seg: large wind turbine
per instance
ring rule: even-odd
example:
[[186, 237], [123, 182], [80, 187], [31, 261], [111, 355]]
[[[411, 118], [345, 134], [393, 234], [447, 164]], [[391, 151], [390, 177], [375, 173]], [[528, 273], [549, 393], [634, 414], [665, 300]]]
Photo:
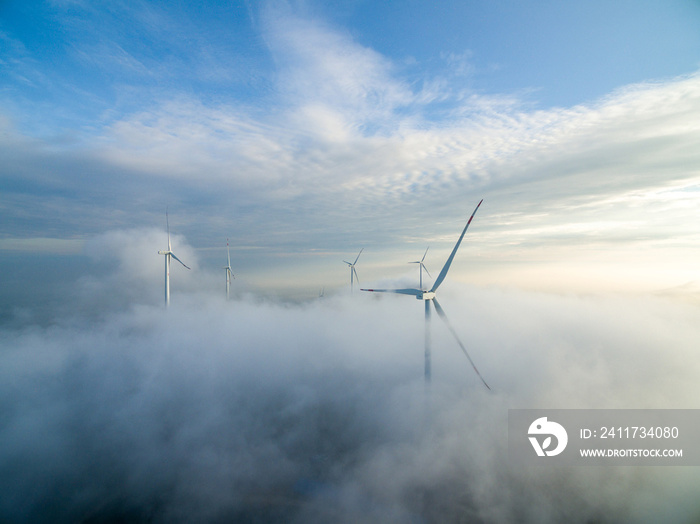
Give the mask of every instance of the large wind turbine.
[[166, 209], [166, 222], [168, 241], [168, 247], [166, 251], [158, 251], [158, 253], [165, 256], [165, 304], [167, 308], [170, 303], [170, 261], [171, 257], [180, 262], [183, 266], [188, 269], [192, 269], [186, 265], [172, 252], [171, 247], [170, 237], [169, 230], [169, 224], [168, 213]]
[[423, 300], [425, 304], [425, 381], [428, 385], [431, 380], [431, 355], [430, 324], [431, 314], [430, 303], [432, 302], [438, 315], [444, 321], [472, 366], [474, 370], [486, 387], [490, 388], [476, 367], [459, 337], [447, 318], [445, 313], [436, 298], [436, 292], [439, 287], [445, 278], [465, 234], [476, 212], [483, 201], [483, 198], [476, 207], [468, 221], [450, 255], [432, 287], [428, 292], [421, 289], [362, 289], [362, 291], [395, 293], [415, 296], [419, 300]]
[[229, 299], [231, 278], [235, 279], [231, 266], [230, 261], [230, 252], [228, 238], [227, 241], [227, 266], [223, 268], [226, 272], [226, 296], [227, 300]]
[[364, 248], [362, 248], [358, 254], [354, 262], [351, 263], [347, 261], [343, 262], [349, 265], [350, 270], [351, 282], [351, 292], [355, 291], [354, 290], [354, 278], [356, 277], [359, 283], [359, 278], [356, 271], [355, 266]]
[[419, 286], [421, 290], [423, 289], [422, 280], [422, 272], [424, 268], [429, 277], [430, 275], [425, 265], [424, 264], [424, 260], [426, 256], [429, 249], [429, 247], [428, 247], [425, 252], [421, 260], [420, 261], [416, 261], [410, 262], [408, 263], [414, 263], [419, 264], [419, 270], [420, 278], [419, 282], [420, 282]]

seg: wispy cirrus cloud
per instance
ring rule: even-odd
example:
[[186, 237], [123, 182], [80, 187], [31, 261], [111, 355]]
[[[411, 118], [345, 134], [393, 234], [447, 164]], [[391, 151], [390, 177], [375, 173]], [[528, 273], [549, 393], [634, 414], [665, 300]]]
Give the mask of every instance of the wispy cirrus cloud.
[[265, 30], [266, 40], [278, 66], [277, 83], [279, 94], [293, 108], [293, 114], [298, 123], [315, 136], [334, 140], [391, 131], [383, 128], [394, 121], [394, 112], [401, 108], [415, 102], [416, 98], [409, 85], [392, 74], [396, 67], [386, 57], [354, 41], [350, 35], [342, 30], [330, 27], [322, 21], [300, 17], [278, 6], [265, 9]]

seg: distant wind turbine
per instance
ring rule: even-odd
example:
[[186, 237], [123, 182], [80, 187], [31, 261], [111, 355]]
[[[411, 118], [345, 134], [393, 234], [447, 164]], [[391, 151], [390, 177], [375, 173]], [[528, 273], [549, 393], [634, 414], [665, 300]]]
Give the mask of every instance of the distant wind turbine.
[[172, 252], [171, 247], [170, 237], [169, 230], [169, 224], [168, 213], [166, 209], [166, 222], [168, 241], [168, 247], [166, 251], [158, 251], [158, 253], [165, 256], [165, 304], [167, 308], [170, 303], [170, 267], [171, 257], [180, 262], [183, 266], [188, 269], [192, 269], [186, 265]]
[[226, 272], [226, 296], [227, 300], [229, 300], [231, 279], [235, 279], [231, 266], [230, 261], [230, 255], [229, 242], [227, 238], [227, 266], [223, 268]]
[[420, 281], [419, 287], [422, 291], [423, 288], [422, 279], [422, 272], [424, 268], [429, 277], [430, 275], [425, 265], [424, 264], [424, 260], [426, 256], [429, 249], [429, 247], [428, 247], [425, 252], [421, 260], [420, 261], [416, 261], [410, 262], [408, 263], [414, 263], [419, 264], [419, 270], [420, 278], [419, 283]]
[[349, 268], [350, 268], [351, 284], [351, 292], [355, 291], [354, 290], [354, 278], [357, 278], [359, 284], [359, 278], [356, 271], [355, 266], [364, 248], [362, 248], [358, 254], [354, 262], [353, 263], [347, 262], [349, 261], [344, 261], [344, 263], [348, 264]]
[[468, 221], [450, 255], [432, 287], [428, 292], [421, 289], [362, 289], [362, 291], [395, 293], [415, 296], [419, 300], [423, 300], [425, 304], [425, 379], [426, 385], [430, 383], [431, 379], [431, 350], [430, 327], [431, 314], [430, 303], [432, 302], [438, 315], [443, 320], [458, 343], [476, 373], [486, 387], [490, 390], [490, 388], [478, 370], [459, 337], [447, 318], [445, 313], [436, 298], [436, 292], [439, 287], [445, 278], [465, 234], [475, 214], [483, 201], [483, 198], [476, 207]]

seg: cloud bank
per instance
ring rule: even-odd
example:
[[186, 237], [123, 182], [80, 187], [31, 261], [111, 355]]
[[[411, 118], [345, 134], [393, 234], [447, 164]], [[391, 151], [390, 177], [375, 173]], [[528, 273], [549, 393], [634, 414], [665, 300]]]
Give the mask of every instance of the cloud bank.
[[427, 396], [423, 385], [423, 305], [409, 297], [337, 296], [295, 305], [262, 301], [244, 293], [231, 302], [223, 301], [223, 279], [216, 295], [179, 289], [168, 312], [148, 296], [140, 305], [110, 304], [114, 296], [136, 296], [152, 272], [134, 278], [131, 266], [145, 237], [135, 241], [133, 232], [115, 232], [100, 240], [106, 249], [131, 237], [112, 279], [91, 290], [103, 309], [102, 315], [87, 314], [79, 307], [44, 327], [30, 324], [0, 330], [0, 412], [4, 413], [0, 434], [0, 516], [14, 522], [200, 521], [335, 522], [656, 522], [691, 522], [700, 512], [693, 489], [699, 478], [688, 468], [594, 468], [522, 470], [510, 465], [507, 458], [507, 409], [529, 407], [574, 408], [696, 408], [698, 363], [695, 354], [700, 318], [698, 308], [657, 299], [561, 296], [460, 285], [449, 278], [441, 288], [441, 303], [494, 392], [485, 391], [442, 323], [433, 323], [433, 388]]

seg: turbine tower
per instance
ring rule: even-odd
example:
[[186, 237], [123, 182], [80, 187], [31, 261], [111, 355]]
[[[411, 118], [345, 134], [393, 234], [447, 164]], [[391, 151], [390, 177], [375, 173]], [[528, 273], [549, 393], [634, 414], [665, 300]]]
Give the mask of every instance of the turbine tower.
[[344, 261], [344, 263], [348, 264], [348, 265], [350, 269], [350, 274], [351, 292], [355, 291], [354, 290], [354, 278], [357, 278], [359, 284], [359, 278], [356, 271], [355, 266], [364, 248], [362, 248], [358, 254], [354, 262], [353, 263], [347, 262], [349, 261]]
[[231, 279], [235, 279], [231, 266], [230, 261], [230, 255], [229, 242], [227, 238], [227, 265], [223, 268], [226, 272], [226, 296], [227, 300], [229, 299]]
[[490, 390], [490, 388], [478, 370], [463, 344], [448, 319], [444, 311], [437, 300], [436, 295], [437, 290], [445, 278], [465, 234], [475, 214], [483, 201], [483, 198], [476, 207], [468, 221], [450, 255], [432, 287], [429, 291], [424, 291], [421, 284], [421, 289], [362, 289], [362, 291], [395, 293], [415, 296], [416, 299], [425, 301], [425, 382], [428, 386], [431, 381], [431, 345], [430, 332], [431, 310], [430, 304], [432, 303], [438, 315], [443, 320], [458, 343], [476, 373], [488, 390]]
[[158, 251], [158, 253], [165, 256], [165, 304], [167, 308], [170, 303], [170, 267], [171, 257], [180, 262], [187, 270], [192, 269], [186, 265], [172, 252], [170, 238], [168, 213], [166, 209], [166, 222], [168, 242], [168, 247], [166, 251]]
[[420, 282], [419, 286], [421, 290], [423, 289], [422, 278], [422, 272], [424, 268], [429, 277], [430, 275], [425, 265], [424, 264], [424, 260], [426, 256], [429, 249], [429, 247], [428, 247], [425, 252], [421, 260], [420, 261], [416, 261], [410, 262], [408, 263], [414, 263], [419, 264], [419, 270], [420, 278], [419, 282]]

